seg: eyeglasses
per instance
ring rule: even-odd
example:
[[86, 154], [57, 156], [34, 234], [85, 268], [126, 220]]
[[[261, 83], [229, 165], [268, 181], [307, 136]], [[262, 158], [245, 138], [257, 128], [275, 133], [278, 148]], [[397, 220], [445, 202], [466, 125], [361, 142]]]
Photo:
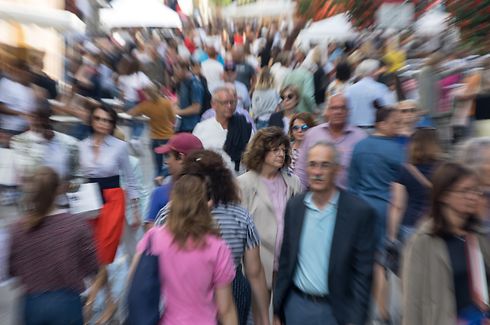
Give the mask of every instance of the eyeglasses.
[[291, 100], [297, 97], [293, 94], [289, 94], [281, 96], [281, 99], [284, 100]]
[[294, 125], [292, 128], [293, 131], [298, 131], [300, 130], [304, 132], [308, 130], [308, 128], [309, 128], [307, 124], [302, 124], [304, 125]]
[[113, 120], [98, 116], [93, 116], [93, 120], [99, 122], [103, 122], [111, 124], [113, 124]]
[[236, 105], [237, 101], [235, 100], [215, 100], [218, 104], [223, 105], [229, 105], [233, 106]]
[[409, 108], [407, 109], [401, 109], [400, 112], [403, 113], [415, 113], [417, 111], [416, 108]]
[[450, 190], [450, 192], [457, 193], [465, 195], [472, 194], [470, 195], [481, 196], [483, 195], [483, 192], [479, 190], [467, 189], [461, 189], [459, 190]]
[[332, 168], [336, 166], [337, 164], [333, 162], [327, 162], [329, 161], [323, 162], [319, 162], [311, 161], [309, 162], [308, 163], [308, 167], [313, 168], [319, 168], [322, 170], [327, 170]]

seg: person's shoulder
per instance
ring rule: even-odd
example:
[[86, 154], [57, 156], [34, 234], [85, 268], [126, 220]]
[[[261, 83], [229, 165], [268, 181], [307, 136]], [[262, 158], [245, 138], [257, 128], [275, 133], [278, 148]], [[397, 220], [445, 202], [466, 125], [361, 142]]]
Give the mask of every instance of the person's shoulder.
[[258, 177], [257, 173], [254, 171], [253, 171], [250, 170], [245, 173], [237, 177], [237, 179], [240, 185], [243, 186], [248, 186], [248, 185], [252, 186], [256, 186], [256, 182]]
[[67, 134], [55, 131], [56, 132], [54, 132], [57, 139], [66, 145], [71, 145], [69, 146], [77, 145], [79, 142], [79, 140], [72, 136], [68, 135]]
[[375, 215], [375, 211], [367, 202], [355, 195], [349, 192], [344, 190], [340, 190], [339, 195], [339, 199], [338, 203], [339, 207], [341, 206], [346, 207], [357, 212], [353, 214], [358, 217], [356, 218], [361, 218], [370, 215]]

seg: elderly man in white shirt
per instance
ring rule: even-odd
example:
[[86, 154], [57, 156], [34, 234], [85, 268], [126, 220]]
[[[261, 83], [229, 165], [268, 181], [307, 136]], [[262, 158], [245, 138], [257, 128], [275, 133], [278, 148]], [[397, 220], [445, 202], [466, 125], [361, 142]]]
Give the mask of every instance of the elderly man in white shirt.
[[[218, 87], [213, 93], [212, 105], [216, 113], [215, 116], [208, 119], [197, 124], [192, 133], [201, 140], [204, 148], [215, 151], [222, 155], [225, 162], [230, 169], [239, 175], [245, 172], [244, 168], [240, 162], [240, 158], [252, 134], [252, 127], [243, 115], [235, 114], [237, 102], [235, 96], [229, 87]], [[229, 131], [234, 133], [229, 135]]]
[[367, 59], [360, 63], [355, 73], [363, 79], [345, 89], [345, 95], [350, 113], [350, 124], [367, 130], [374, 129], [375, 119], [375, 110], [374, 103], [376, 100], [380, 106], [390, 106], [395, 104], [390, 94], [389, 88], [385, 85], [379, 82], [375, 81], [374, 77], [380, 66], [379, 60]]

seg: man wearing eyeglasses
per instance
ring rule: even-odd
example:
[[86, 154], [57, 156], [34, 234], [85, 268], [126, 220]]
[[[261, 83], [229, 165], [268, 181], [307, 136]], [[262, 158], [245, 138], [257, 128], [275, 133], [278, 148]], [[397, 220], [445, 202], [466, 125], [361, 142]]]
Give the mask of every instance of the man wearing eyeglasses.
[[298, 159], [295, 168], [295, 174], [299, 177], [304, 188], [309, 187], [309, 180], [307, 176], [306, 169], [307, 165], [306, 154], [311, 146], [320, 140], [332, 142], [336, 147], [340, 155], [340, 168], [338, 177], [336, 183], [340, 188], [346, 189], [348, 184], [347, 173], [349, 167], [353, 149], [358, 142], [367, 137], [367, 133], [357, 127], [348, 124], [348, 111], [345, 97], [339, 93], [329, 97], [326, 109], [324, 113], [325, 120], [329, 122], [319, 125], [307, 131], [299, 151]]
[[307, 151], [307, 175], [310, 185], [310, 190], [289, 200], [286, 207], [284, 222], [284, 234], [273, 298], [274, 316], [274, 325], [333, 324], [366, 324], [372, 279], [372, 269], [375, 245], [374, 227], [375, 211], [363, 201], [335, 186], [335, 179], [340, 170], [340, 156], [334, 144], [327, 142], [317, 142]]
[[237, 99], [234, 92], [227, 86], [216, 88], [213, 93], [212, 106], [215, 111], [215, 116], [197, 124], [193, 132], [193, 134], [201, 140], [205, 149], [209, 149], [217, 152], [221, 154], [225, 162], [233, 172], [239, 175], [245, 171], [240, 163], [242, 154], [252, 134], [252, 126], [242, 114], [236, 114]]

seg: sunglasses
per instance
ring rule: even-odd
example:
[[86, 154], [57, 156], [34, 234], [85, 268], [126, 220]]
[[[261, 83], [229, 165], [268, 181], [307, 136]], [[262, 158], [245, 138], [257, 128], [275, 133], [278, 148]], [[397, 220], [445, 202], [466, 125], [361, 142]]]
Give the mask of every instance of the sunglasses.
[[111, 124], [113, 123], [113, 120], [111, 119], [104, 118], [99, 116], [95, 116], [94, 115], [93, 120], [99, 122], [103, 122]]
[[295, 98], [296, 98], [296, 96], [292, 94], [288, 94], [288, 95], [281, 96], [281, 99], [284, 100], [291, 100]]
[[300, 130], [304, 132], [308, 130], [308, 125], [304, 124], [300, 126], [298, 125], [293, 126], [292, 129], [294, 131], [298, 131]]

